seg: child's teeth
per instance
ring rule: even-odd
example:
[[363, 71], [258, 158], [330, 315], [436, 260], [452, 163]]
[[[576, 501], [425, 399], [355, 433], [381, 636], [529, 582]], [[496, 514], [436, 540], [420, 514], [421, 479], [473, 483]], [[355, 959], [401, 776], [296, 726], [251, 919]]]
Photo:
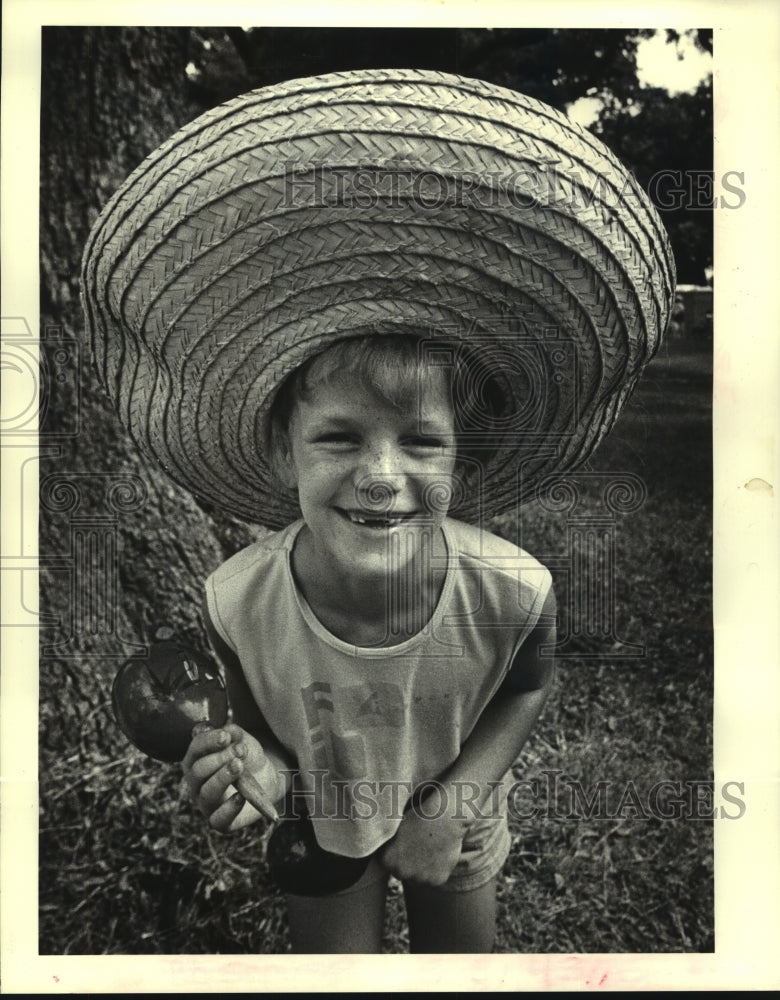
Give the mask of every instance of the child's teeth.
[[356, 513], [347, 511], [349, 519], [354, 523], [365, 525], [376, 525], [384, 527], [394, 526], [401, 523], [403, 519], [402, 517], [386, 518], [378, 518], [372, 519]]

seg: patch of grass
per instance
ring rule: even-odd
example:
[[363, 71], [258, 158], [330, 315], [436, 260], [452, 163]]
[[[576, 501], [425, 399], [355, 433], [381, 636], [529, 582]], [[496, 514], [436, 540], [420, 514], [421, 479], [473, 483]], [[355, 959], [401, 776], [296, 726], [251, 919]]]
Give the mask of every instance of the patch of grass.
[[[657, 782], [709, 781], [712, 776], [711, 467], [709, 354], [678, 343], [653, 362], [622, 420], [596, 454], [579, 492], [579, 515], [592, 520], [604, 514], [602, 482], [623, 472], [641, 478], [648, 492], [638, 509], [614, 516], [615, 601], [612, 636], [579, 634], [558, 663], [556, 688], [514, 771], [519, 780], [538, 783], [538, 794], [520, 802], [511, 819], [512, 850], [500, 882], [497, 951], [539, 953], [594, 952], [695, 952], [713, 949], [712, 821], [637, 815], [630, 802], [647, 802]], [[57, 660], [47, 660], [41, 670], [40, 950], [42, 954], [284, 953], [289, 943], [282, 902], [266, 875], [260, 828], [225, 837], [209, 831], [184, 796], [177, 768], [158, 764], [131, 750], [111, 722], [109, 690], [115, 665], [98, 663], [87, 678]], [[571, 587], [566, 513], [552, 514], [537, 503], [523, 509], [521, 518], [499, 518], [494, 528], [551, 563], [562, 608], [561, 632], [566, 636], [584, 581]], [[391, 882], [383, 947], [388, 954], [407, 951], [408, 939], [400, 886]], [[602, 813], [572, 806], [572, 782], [591, 800], [603, 782], [612, 798]], [[611, 658], [623, 641], [645, 647], [642, 656]], [[531, 805], [539, 809], [532, 818], [523, 818]]]

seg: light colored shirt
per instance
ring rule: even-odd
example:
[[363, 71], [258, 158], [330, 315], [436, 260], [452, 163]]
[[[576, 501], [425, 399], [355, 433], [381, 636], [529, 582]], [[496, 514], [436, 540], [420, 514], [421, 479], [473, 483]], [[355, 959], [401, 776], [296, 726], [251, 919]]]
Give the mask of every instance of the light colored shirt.
[[499, 688], [517, 652], [537, 622], [552, 582], [549, 571], [526, 552], [486, 531], [447, 518], [442, 526], [447, 554], [444, 581], [439, 600], [426, 627], [390, 646], [361, 647], [342, 641], [323, 626], [296, 587], [290, 557], [302, 520], [245, 548], [219, 567], [206, 581], [208, 610], [216, 630], [237, 656], [251, 692], [275, 736], [298, 763], [301, 787], [311, 793], [308, 803], [318, 842], [326, 849], [353, 857], [367, 856], [394, 835], [412, 791], [426, 780], [435, 780], [451, 766], [487, 704]]

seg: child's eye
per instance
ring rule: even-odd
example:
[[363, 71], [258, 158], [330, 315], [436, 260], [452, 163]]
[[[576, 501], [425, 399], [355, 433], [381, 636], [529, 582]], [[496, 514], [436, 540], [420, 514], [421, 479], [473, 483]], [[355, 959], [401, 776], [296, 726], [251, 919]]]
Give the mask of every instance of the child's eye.
[[343, 445], [349, 445], [354, 444], [357, 440], [355, 436], [346, 432], [338, 431], [333, 431], [320, 434], [313, 439], [315, 443], [320, 444]]
[[407, 443], [412, 447], [426, 449], [440, 449], [445, 446], [445, 442], [440, 438], [433, 436], [421, 435], [417, 435], [407, 439]]

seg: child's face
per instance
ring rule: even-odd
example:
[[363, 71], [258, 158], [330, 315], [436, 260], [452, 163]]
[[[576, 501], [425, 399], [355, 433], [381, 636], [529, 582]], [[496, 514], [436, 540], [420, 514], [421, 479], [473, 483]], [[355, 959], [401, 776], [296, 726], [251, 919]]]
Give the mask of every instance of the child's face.
[[441, 501], [451, 484], [455, 458], [453, 442], [454, 421], [447, 385], [432, 386], [421, 400], [413, 399], [405, 409], [396, 408], [358, 374], [343, 372], [314, 387], [306, 399], [298, 400], [290, 422], [285, 462], [287, 485], [297, 487], [303, 516], [314, 537], [317, 553], [343, 570], [360, 575], [388, 571], [391, 550], [403, 565], [420, 550], [425, 535], [439, 529], [447, 511]]

